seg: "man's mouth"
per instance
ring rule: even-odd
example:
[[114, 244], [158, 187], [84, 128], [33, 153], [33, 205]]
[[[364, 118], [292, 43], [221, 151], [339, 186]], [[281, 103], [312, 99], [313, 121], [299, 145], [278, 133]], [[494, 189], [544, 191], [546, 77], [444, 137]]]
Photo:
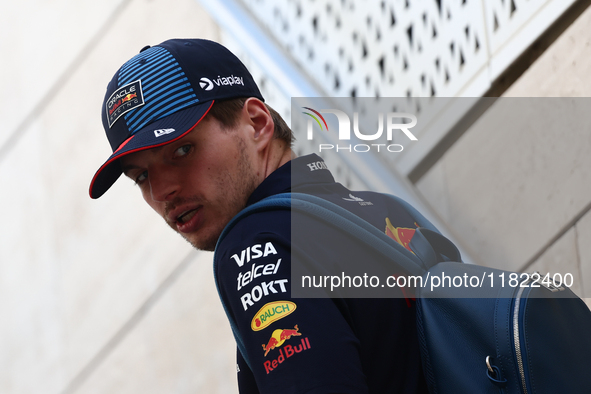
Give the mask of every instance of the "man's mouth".
[[182, 224], [184, 224], [194, 217], [198, 210], [199, 209], [193, 209], [185, 212], [184, 212], [176, 218], [177, 223]]
[[190, 233], [195, 231], [203, 224], [202, 209], [202, 205], [197, 207], [183, 211], [178, 215], [174, 221], [175, 225], [177, 231], [181, 233]]

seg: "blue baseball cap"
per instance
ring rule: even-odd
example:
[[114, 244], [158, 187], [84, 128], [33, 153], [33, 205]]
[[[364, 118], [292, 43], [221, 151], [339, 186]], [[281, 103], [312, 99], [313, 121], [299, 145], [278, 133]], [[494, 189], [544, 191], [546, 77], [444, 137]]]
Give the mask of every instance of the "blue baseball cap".
[[264, 100], [253, 78], [242, 62], [224, 46], [212, 41], [200, 39], [172, 39], [155, 46], [147, 46], [121, 67], [109, 83], [101, 111], [103, 125], [113, 153], [95, 174], [91, 182], [89, 192], [91, 198], [100, 198], [122, 174], [120, 159], [127, 154], [164, 145], [183, 137], [203, 119], [216, 100], [243, 97], [255, 97]]

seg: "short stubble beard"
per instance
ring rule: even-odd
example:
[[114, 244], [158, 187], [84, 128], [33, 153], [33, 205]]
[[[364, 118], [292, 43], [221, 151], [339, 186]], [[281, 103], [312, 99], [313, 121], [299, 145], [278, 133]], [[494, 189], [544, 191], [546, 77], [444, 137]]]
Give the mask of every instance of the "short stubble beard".
[[191, 240], [190, 237], [182, 235], [192, 246], [200, 250], [209, 251], [214, 251], [218, 240], [223, 230], [230, 220], [244, 208], [248, 199], [258, 185], [256, 174], [252, 167], [249, 155], [248, 155], [245, 142], [242, 138], [237, 138], [237, 142], [239, 155], [235, 174], [228, 173], [219, 177], [217, 183], [220, 190], [225, 190], [224, 196], [225, 206], [223, 217], [215, 226], [211, 232], [198, 239]]

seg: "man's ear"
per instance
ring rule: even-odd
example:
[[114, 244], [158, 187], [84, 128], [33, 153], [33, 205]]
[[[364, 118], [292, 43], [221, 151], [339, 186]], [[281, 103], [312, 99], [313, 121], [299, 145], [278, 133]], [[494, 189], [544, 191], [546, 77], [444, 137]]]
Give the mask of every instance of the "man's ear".
[[249, 123], [253, 128], [252, 133], [252, 137], [260, 149], [266, 147], [273, 138], [274, 130], [274, 123], [271, 115], [265, 104], [257, 98], [250, 98], [245, 101], [243, 109], [243, 115], [248, 117]]

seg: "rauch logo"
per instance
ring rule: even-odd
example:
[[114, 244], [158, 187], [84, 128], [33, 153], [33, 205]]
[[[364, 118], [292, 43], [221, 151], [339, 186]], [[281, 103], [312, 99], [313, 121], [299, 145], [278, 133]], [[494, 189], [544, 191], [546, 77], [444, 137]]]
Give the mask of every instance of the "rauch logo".
[[[384, 117], [386, 122], [386, 137], [388, 142], [393, 141], [394, 131], [401, 132], [412, 141], [418, 140], [413, 133], [409, 130], [417, 124], [417, 117], [409, 113], [399, 113], [391, 112], [384, 116], [382, 112], [378, 114], [378, 130], [372, 134], [365, 134], [360, 131], [359, 126], [359, 115], [356, 111], [353, 116], [353, 133], [359, 140], [366, 141], [375, 141], [381, 138], [384, 132]], [[345, 112], [334, 109], [323, 109], [319, 111], [313, 109], [309, 107], [302, 107], [311, 112], [302, 112], [310, 117], [307, 124], [307, 140], [313, 140], [314, 134], [314, 121], [319, 127], [321, 131], [329, 132], [328, 124], [322, 114], [333, 114], [337, 117], [338, 123], [338, 135], [339, 141], [351, 141], [351, 122], [349, 117]], [[372, 144], [341, 145], [327, 144], [319, 144], [319, 151], [328, 150], [355, 152], [368, 152], [373, 150], [378, 152], [385, 151], [395, 153], [403, 151], [403, 146], [398, 144], [370, 143]], [[411, 121], [407, 123], [400, 123], [400, 121], [407, 119]]]

